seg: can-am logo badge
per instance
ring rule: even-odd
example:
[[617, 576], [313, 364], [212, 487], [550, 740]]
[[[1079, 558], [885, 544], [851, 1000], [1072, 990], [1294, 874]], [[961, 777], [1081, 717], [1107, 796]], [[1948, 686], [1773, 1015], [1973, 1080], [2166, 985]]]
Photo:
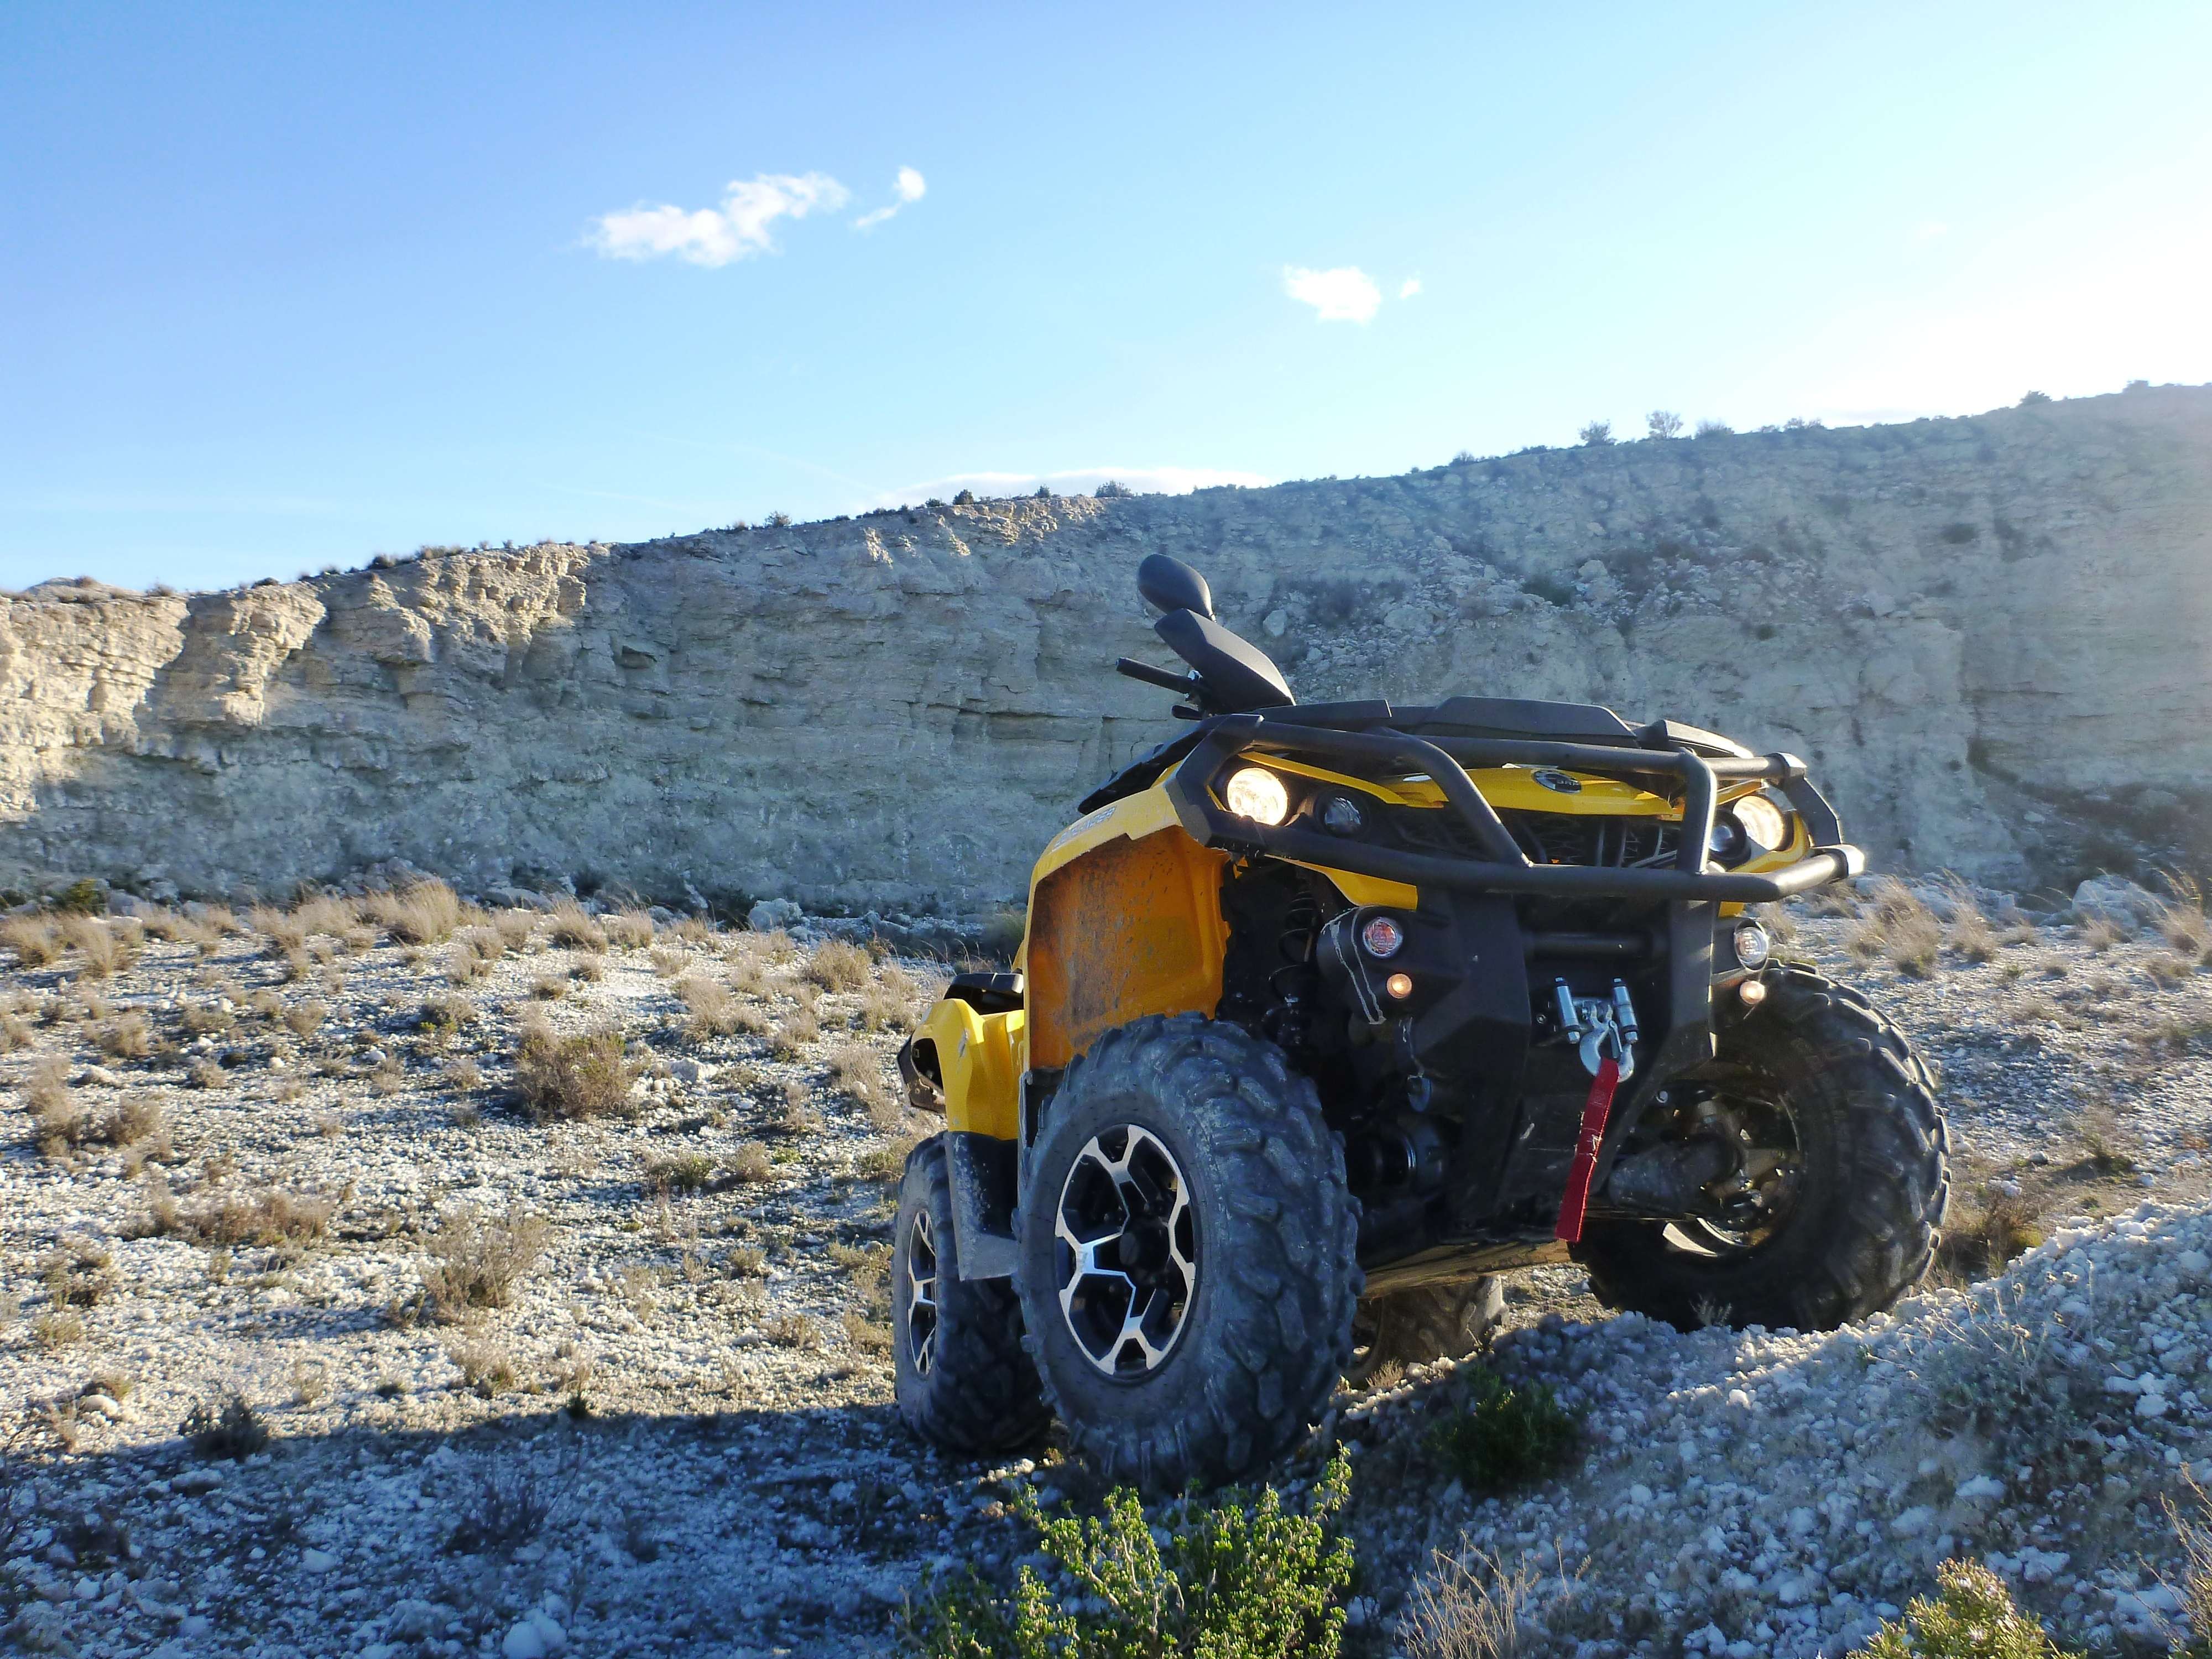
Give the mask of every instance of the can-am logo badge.
[[1580, 779], [1562, 771], [1548, 769], [1537, 771], [1533, 775], [1534, 781], [1542, 787], [1558, 793], [1571, 794], [1580, 793], [1583, 787]]

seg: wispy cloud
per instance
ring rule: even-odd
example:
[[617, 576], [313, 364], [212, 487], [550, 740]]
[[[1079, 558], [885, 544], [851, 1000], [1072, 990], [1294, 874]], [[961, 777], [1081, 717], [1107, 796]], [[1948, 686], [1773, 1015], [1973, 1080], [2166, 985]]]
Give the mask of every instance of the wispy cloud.
[[586, 240], [603, 257], [638, 260], [674, 256], [697, 265], [715, 267], [775, 250], [774, 228], [778, 219], [801, 219], [817, 211], [835, 212], [850, 198], [847, 188], [829, 174], [812, 173], [802, 175], [761, 175], [728, 184], [720, 207], [687, 210], [671, 205], [644, 205], [607, 214], [596, 221]]
[[922, 173], [910, 167], [900, 167], [893, 184], [896, 199], [894, 203], [865, 214], [854, 222], [854, 228], [866, 230], [894, 216], [902, 206], [919, 201], [926, 194], [927, 184]]
[[1364, 325], [1370, 321], [1381, 304], [1382, 295], [1374, 281], [1358, 267], [1343, 267], [1321, 270], [1286, 265], [1284, 270], [1284, 290], [1292, 299], [1314, 307], [1319, 321], [1347, 321]]
[[1948, 233], [1950, 228], [1947, 222], [1932, 219], [1917, 222], [1911, 231], [1911, 240], [1917, 243], [1925, 243], [1942, 238]]
[[1423, 283], [1419, 276], [1407, 278], [1401, 285], [1398, 295], [1399, 300], [1407, 300], [1419, 295], [1423, 290]]

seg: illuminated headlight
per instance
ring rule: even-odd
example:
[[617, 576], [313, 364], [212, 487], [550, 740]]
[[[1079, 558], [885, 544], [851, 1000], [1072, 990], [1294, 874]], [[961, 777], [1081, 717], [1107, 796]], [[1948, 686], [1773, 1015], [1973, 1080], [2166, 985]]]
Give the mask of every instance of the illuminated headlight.
[[1261, 767], [1245, 767], [1230, 777], [1222, 795], [1226, 807], [1236, 816], [1270, 826], [1281, 825], [1289, 815], [1289, 799], [1285, 786], [1276, 775]]
[[1781, 849], [1790, 839], [1788, 823], [1784, 812], [1763, 795], [1753, 794], [1732, 802], [1727, 809], [1750, 840], [1759, 847], [1771, 851]]
[[1744, 969], [1755, 971], [1763, 968], [1770, 960], [1771, 953], [1771, 939], [1765, 929], [1757, 922], [1745, 921], [1738, 926], [1734, 933], [1735, 953], [1739, 964]]

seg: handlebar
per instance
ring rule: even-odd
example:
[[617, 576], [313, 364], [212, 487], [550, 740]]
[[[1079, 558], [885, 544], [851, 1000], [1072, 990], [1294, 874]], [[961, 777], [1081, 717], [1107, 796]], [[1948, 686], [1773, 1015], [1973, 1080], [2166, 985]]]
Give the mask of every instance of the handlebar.
[[1123, 656], [1116, 659], [1115, 671], [1123, 676], [1185, 695], [1193, 694], [1198, 683], [1198, 676], [1188, 672], [1181, 674]]

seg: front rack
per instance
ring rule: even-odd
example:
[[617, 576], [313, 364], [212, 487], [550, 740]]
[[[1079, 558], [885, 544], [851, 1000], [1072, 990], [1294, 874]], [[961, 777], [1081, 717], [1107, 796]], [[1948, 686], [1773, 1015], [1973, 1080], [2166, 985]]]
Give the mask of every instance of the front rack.
[[[1751, 903], [1776, 902], [1864, 872], [1861, 850], [1844, 842], [1838, 816], [1807, 778], [1805, 763], [1789, 754], [1707, 757], [1680, 749], [1656, 750], [1543, 739], [1420, 738], [1394, 730], [1343, 731], [1249, 714], [1218, 717], [1165, 780], [1165, 790], [1185, 830], [1205, 845], [1255, 850], [1284, 859], [1411, 884], [1474, 892]], [[1211, 784], [1231, 757], [1249, 751], [1310, 755], [1425, 774], [1437, 783], [1486, 856], [1469, 860], [1439, 857], [1320, 834], [1295, 825], [1267, 826], [1230, 814], [1213, 799]], [[1524, 854], [1465, 769], [1468, 766], [1524, 765], [1673, 780], [1684, 801], [1680, 839], [1673, 869], [1535, 865]], [[1709, 868], [1708, 852], [1722, 781], [1757, 781], [1779, 787], [1804, 822], [1815, 846], [1804, 860], [1770, 874], [1741, 873]]]

